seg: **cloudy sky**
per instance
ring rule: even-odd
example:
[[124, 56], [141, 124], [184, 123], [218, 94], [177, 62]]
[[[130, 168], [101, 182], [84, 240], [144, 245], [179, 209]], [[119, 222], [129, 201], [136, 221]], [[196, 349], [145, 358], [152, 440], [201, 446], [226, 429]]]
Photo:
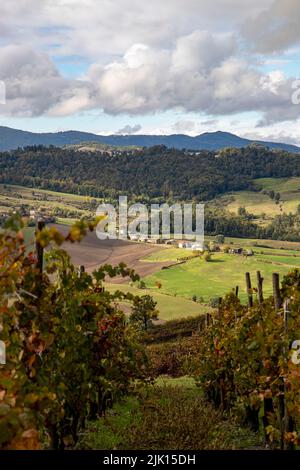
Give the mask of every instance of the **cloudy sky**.
[[185, 133], [193, 135], [208, 131], [221, 130], [233, 132], [242, 136], [300, 143], [300, 105], [292, 104], [292, 82], [300, 76], [300, 0], [153, 0], [149, 2], [137, 0], [11, 0], [0, 4], [0, 80], [6, 84], [7, 104], [0, 104], [0, 124], [32, 131], [52, 131], [74, 129], [102, 133]]

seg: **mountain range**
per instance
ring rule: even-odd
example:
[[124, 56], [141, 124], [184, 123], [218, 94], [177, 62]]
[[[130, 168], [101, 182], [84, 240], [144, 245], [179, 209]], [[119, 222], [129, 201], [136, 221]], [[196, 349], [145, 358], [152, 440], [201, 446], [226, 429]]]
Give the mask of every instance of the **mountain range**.
[[68, 131], [52, 133], [36, 133], [14, 129], [7, 127], [0, 126], [0, 151], [13, 150], [19, 147], [23, 147], [35, 145], [53, 146], [62, 147], [66, 145], [73, 145], [90, 142], [100, 143], [115, 146], [126, 146], [149, 147], [157, 145], [164, 145], [168, 147], [179, 149], [200, 150], [204, 149], [214, 151], [227, 147], [241, 148], [255, 143], [263, 145], [273, 149], [280, 149], [292, 152], [300, 153], [300, 147], [291, 144], [270, 142], [249, 140], [230, 133], [221, 131], [204, 133], [194, 137], [182, 134], [166, 135], [101, 135], [86, 132], [74, 131]]

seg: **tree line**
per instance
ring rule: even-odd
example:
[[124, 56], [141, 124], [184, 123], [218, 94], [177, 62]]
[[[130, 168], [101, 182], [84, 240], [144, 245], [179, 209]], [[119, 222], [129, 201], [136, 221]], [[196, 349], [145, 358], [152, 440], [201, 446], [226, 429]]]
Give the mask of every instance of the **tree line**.
[[229, 191], [246, 190], [255, 190], [252, 179], [264, 177], [285, 177], [300, 176], [300, 160], [299, 155], [277, 150], [273, 151], [263, 147], [250, 146], [242, 149], [226, 149], [217, 154], [209, 151], [191, 152], [158, 146], [115, 156], [103, 153], [39, 146], [0, 153], [0, 182], [67, 192], [95, 197], [116, 198], [120, 194], [126, 194], [132, 198], [146, 201], [158, 199], [184, 201], [192, 200], [205, 201]]

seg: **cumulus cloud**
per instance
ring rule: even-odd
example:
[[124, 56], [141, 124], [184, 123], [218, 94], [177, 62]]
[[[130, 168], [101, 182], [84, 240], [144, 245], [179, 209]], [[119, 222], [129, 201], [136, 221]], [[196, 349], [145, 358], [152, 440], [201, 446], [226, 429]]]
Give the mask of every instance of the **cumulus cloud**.
[[195, 130], [196, 127], [196, 123], [194, 121], [190, 120], [179, 120], [181, 121], [177, 121], [172, 127], [172, 131], [173, 131], [180, 134], [183, 133], [190, 133], [190, 132]]
[[137, 124], [132, 126], [130, 125], [126, 125], [122, 128], [118, 130], [115, 134], [118, 135], [131, 135], [135, 134], [141, 130], [142, 128], [143, 127], [139, 124]]
[[[96, 91], [95, 99], [105, 112], [112, 114], [127, 113], [134, 115], [174, 109], [181, 109], [188, 112], [199, 111], [212, 115], [223, 115], [249, 111], [260, 111], [264, 113], [264, 123], [293, 118], [299, 115], [299, 108], [291, 103], [291, 85], [292, 81], [279, 72], [264, 74], [235, 55], [235, 42], [231, 36], [220, 36], [197, 31], [190, 35], [178, 39], [173, 50], [162, 50], [139, 44], [130, 48], [121, 60], [113, 62], [107, 66], [93, 65], [89, 73], [89, 80], [94, 84]], [[212, 44], [212, 55], [207, 54], [207, 43]]]
[[32, 47], [46, 48], [57, 55], [80, 55], [95, 61], [103, 63], [125, 52], [135, 43], [144, 43], [154, 47], [170, 47], [179, 37], [184, 36], [197, 29], [208, 29], [213, 32], [220, 31], [225, 32], [232, 31], [238, 22], [242, 21], [250, 16], [256, 15], [269, 6], [272, 0], [203, 0], [153, 0], [149, 2], [141, 2], [141, 0], [116, 0], [112, 1], [102, 0], [63, 0], [12, 0], [1, 3], [0, 28], [0, 36], [12, 43], [18, 43]]
[[300, 5], [299, 0], [274, 0], [270, 6], [253, 18], [246, 21], [243, 26], [242, 30], [244, 35], [247, 40], [252, 42], [256, 51], [263, 53], [271, 53], [286, 50], [292, 46], [300, 44], [300, 32], [299, 28], [300, 18]]
[[[291, 81], [278, 71], [263, 74], [235, 55], [236, 45], [234, 38], [230, 35], [213, 35], [204, 31], [196, 31], [191, 34], [179, 38], [172, 49], [154, 48], [144, 44], [136, 44], [129, 48], [121, 59], [112, 62], [107, 65], [93, 64], [84, 80], [67, 79], [62, 76], [49, 57], [44, 53], [33, 51], [25, 46], [8, 46], [0, 48], [0, 79], [6, 83], [7, 93], [7, 104], [4, 108], [4, 113], [13, 115], [34, 116], [46, 114], [52, 116], [64, 116], [88, 109], [100, 109], [111, 115], [121, 114], [140, 115], [175, 109], [191, 112], [202, 112], [211, 116], [232, 114], [247, 111], [261, 111], [263, 115], [260, 125], [288, 119], [293, 119], [299, 116], [299, 107], [291, 103]], [[207, 53], [209, 43], [211, 52]]]
[[288, 144], [297, 145], [299, 144], [299, 136], [293, 135], [285, 131], [280, 130], [282, 131], [278, 131], [271, 133], [267, 133], [265, 132], [261, 133], [257, 133], [252, 131], [243, 133], [242, 137], [245, 138], [252, 140], [261, 140], [270, 142], [281, 143], [283, 142]]
[[87, 82], [83, 82], [79, 80], [67, 80], [62, 77], [53, 63], [47, 55], [42, 53], [33, 51], [25, 46], [20, 46], [13, 45], [0, 48], [0, 79], [5, 83], [6, 89], [6, 105], [2, 108], [2, 112], [6, 114], [21, 116], [38, 116], [43, 114], [62, 115], [60, 116], [71, 114], [90, 106], [91, 102], [90, 94], [92, 93], [92, 86]]
[[[99, 109], [111, 115], [125, 114], [140, 115], [175, 110], [186, 112], [200, 112], [210, 117], [252, 111], [260, 112], [263, 116], [257, 125], [264, 126], [274, 122], [298, 118], [300, 108], [291, 103], [291, 80], [276, 70], [270, 73], [260, 72], [249, 54], [247, 62], [242, 59], [241, 51], [248, 53], [249, 41], [258, 50], [266, 53], [285, 48], [298, 42], [299, 7], [297, 0], [177, 0], [153, 0], [149, 3], [138, 0], [117, 0], [113, 2], [92, 0], [81, 1], [77, 0], [12, 0], [1, 5], [0, 30], [0, 79], [5, 82], [7, 90], [7, 104], [0, 111], [15, 116], [66, 116], [88, 109]], [[53, 61], [67, 61], [74, 57], [91, 64], [82, 79], [66, 79]], [[174, 130], [187, 129], [194, 124], [185, 119], [175, 123]], [[125, 126], [120, 132], [140, 132], [133, 126]], [[241, 50], [241, 36], [245, 39]]]

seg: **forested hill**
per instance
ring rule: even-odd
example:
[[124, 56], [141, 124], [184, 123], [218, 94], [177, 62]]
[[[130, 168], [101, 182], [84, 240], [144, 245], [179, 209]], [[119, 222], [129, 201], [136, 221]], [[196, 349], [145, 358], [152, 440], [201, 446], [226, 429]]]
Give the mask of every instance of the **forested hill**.
[[[60, 147], [68, 145], [77, 145], [83, 142], [93, 142], [113, 146], [122, 147], [126, 146], [143, 147], [151, 147], [157, 145], [164, 145], [170, 148], [197, 150], [205, 149], [208, 150], [218, 150], [227, 147], [231, 147], [240, 148], [249, 145], [255, 141], [243, 138], [228, 132], [207, 132], [194, 137], [182, 134], [166, 135], [98, 135], [87, 132], [73, 131], [68, 131], [52, 133], [34, 133], [0, 126], [0, 151], [11, 150], [21, 147], [36, 145], [41, 145], [48, 146], [52, 145]], [[300, 153], [300, 148], [294, 145], [282, 143], [268, 142], [257, 142], [272, 149], [280, 149], [292, 152]]]
[[235, 190], [253, 189], [251, 179], [265, 177], [283, 177], [300, 176], [300, 156], [282, 151], [271, 151], [262, 147], [252, 146], [241, 149], [229, 149], [221, 151], [217, 156], [214, 152], [203, 151], [195, 153], [169, 149], [163, 146], [158, 146], [129, 154], [125, 153], [118, 156], [94, 152], [79, 152], [57, 148], [30, 147], [23, 150], [0, 153], [0, 182], [89, 195], [95, 197], [115, 197], [119, 194], [125, 194], [144, 199], [164, 198], [184, 200], [207, 200], [219, 194]]

